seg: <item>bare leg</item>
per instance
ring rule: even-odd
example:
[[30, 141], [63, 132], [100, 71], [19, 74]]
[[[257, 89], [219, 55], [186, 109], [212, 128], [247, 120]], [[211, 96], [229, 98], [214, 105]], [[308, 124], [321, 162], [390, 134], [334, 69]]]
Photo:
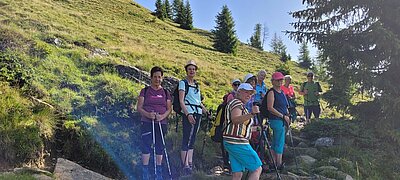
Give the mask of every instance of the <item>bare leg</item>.
[[236, 172], [232, 173], [232, 180], [241, 180], [243, 173], [241, 172]]
[[260, 167], [258, 168], [254, 171], [250, 172], [250, 174], [248, 180], [259, 180], [261, 172], [262, 172], [262, 168]]
[[150, 154], [142, 154], [142, 164], [144, 165], [148, 165], [149, 164]]

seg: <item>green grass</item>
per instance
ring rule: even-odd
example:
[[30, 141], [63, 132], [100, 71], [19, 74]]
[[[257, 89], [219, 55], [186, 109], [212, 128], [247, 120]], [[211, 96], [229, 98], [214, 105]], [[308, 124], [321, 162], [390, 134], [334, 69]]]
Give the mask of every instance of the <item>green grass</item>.
[[35, 179], [32, 175], [26, 174], [0, 174], [0, 180], [35, 180]]

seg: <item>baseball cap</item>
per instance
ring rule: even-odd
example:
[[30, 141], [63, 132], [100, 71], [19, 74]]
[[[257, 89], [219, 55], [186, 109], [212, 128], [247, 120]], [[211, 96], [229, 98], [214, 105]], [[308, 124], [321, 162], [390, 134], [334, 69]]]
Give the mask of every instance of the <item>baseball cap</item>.
[[238, 79], [234, 79], [233, 81], [232, 79], [232, 84], [236, 83], [236, 82], [240, 83], [242, 82]]
[[274, 72], [272, 75], [272, 80], [280, 80], [284, 79], [285, 76], [280, 72]]
[[239, 85], [238, 90], [244, 90], [251, 91], [255, 91], [252, 86], [251, 84], [247, 83], [243, 83]]
[[285, 77], [284, 75], [285, 79], [291, 79], [293, 78], [289, 75], [285, 75]]
[[244, 82], [245, 82], [249, 79], [253, 77], [256, 77], [252, 74], [251, 73], [247, 74], [244, 78]]

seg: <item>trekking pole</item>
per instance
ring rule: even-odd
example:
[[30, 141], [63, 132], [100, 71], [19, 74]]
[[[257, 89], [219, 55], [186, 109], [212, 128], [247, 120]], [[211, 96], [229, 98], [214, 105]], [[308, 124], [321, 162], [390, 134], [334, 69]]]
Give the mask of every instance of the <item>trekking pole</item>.
[[[262, 135], [264, 138], [264, 140], [267, 146], [269, 154], [270, 157], [277, 175], [277, 179], [280, 180], [281, 180], [281, 177], [278, 171], [278, 169], [275, 161], [271, 151], [271, 147], [268, 140], [265, 128], [262, 128], [261, 131], [262, 131]], [[260, 115], [260, 114], [258, 113], [256, 114], [259, 119]]]
[[194, 126], [195, 125], [191, 124], [191, 129], [187, 145], [188, 150], [187, 150], [185, 155], [185, 159], [183, 163], [185, 165], [187, 158], [190, 144], [191, 140], [194, 130]]
[[288, 126], [288, 130], [292, 146], [294, 154], [294, 156], [296, 167], [298, 173], [299, 171], [297, 159], [296, 150], [294, 146], [292, 132], [292, 130], [290, 126]]
[[[154, 177], [156, 177], [156, 152], [155, 148], [156, 146], [155, 142], [156, 144], [155, 135], [155, 123], [156, 117], [154, 117], [152, 121], [152, 127], [153, 143], [153, 151], [154, 167]], [[154, 112], [153, 110], [152, 112]]]
[[211, 111], [211, 109], [208, 115], [207, 113], [207, 120], [206, 129], [204, 131], [204, 135], [202, 147], [201, 154], [200, 158], [201, 157], [202, 159], [204, 151], [204, 150], [206, 143], [206, 139], [209, 126], [210, 119], [211, 113], [212, 115]]
[[164, 148], [164, 154], [165, 152], [166, 159], [168, 170], [169, 176], [171, 180], [172, 180], [172, 176], [170, 166], [168, 155], [165, 142], [164, 137], [163, 131], [161, 125], [161, 124], [162, 123], [158, 122], [160, 130], [161, 137]]

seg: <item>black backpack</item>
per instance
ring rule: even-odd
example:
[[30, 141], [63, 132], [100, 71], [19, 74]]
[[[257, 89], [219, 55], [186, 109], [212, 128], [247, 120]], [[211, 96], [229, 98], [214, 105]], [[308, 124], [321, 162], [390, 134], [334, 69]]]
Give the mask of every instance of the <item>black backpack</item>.
[[273, 88], [272, 88], [268, 90], [262, 100], [260, 108], [260, 114], [262, 119], [269, 118], [270, 116], [270, 112], [268, 111], [267, 102], [267, 96], [269, 92], [273, 90]]
[[[173, 101], [172, 103], [174, 112], [175, 112], [180, 115], [184, 114], [182, 113], [182, 109], [180, 105], [179, 98], [179, 81], [173, 93]], [[184, 81], [185, 85], [185, 94], [184, 99], [188, 93], [189, 89], [189, 84], [187, 80], [185, 79], [181, 81]], [[196, 82], [198, 81], [194, 81], [195, 85], [195, 88], [198, 89], [199, 87], [198, 83]]]

